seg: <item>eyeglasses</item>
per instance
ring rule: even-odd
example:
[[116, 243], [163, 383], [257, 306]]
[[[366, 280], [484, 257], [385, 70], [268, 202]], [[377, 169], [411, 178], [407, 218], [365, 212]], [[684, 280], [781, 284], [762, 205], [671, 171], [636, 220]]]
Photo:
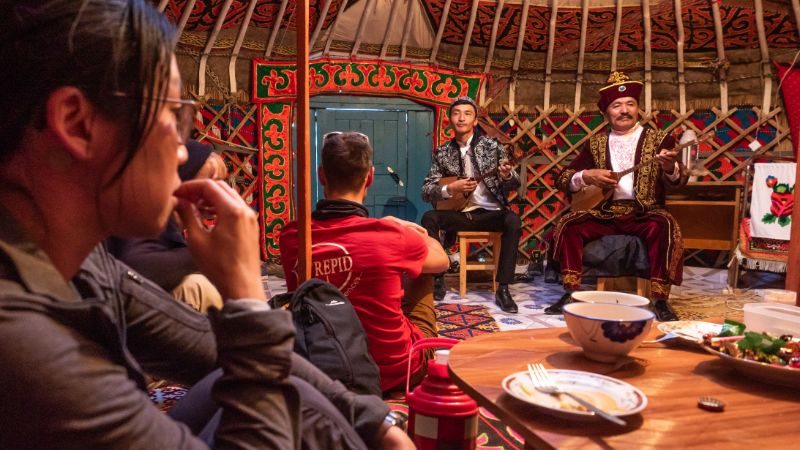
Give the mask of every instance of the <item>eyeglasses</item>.
[[[176, 128], [178, 135], [180, 144], [186, 144], [191, 136], [191, 133], [194, 129], [194, 117], [199, 107], [199, 103], [193, 100], [187, 99], [159, 97], [144, 97], [143, 100], [157, 101], [181, 105], [175, 112], [176, 118]], [[131, 98], [134, 95], [118, 91], [111, 94], [116, 97]]]
[[369, 137], [365, 134], [355, 131], [348, 131], [344, 132], [340, 131], [333, 131], [327, 133], [323, 135], [323, 142], [334, 136], [340, 135], [347, 134], [355, 135], [363, 140], [369, 145]]

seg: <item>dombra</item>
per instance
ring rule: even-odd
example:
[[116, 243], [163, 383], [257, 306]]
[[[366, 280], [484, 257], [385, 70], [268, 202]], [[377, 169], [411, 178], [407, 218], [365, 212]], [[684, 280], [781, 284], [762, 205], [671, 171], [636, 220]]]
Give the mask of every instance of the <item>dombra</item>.
[[[596, 186], [586, 186], [577, 192], [572, 193], [571, 208], [574, 211], [583, 211], [592, 209], [611, 198], [614, 191], [613, 187], [607, 188], [603, 188]], [[618, 181], [627, 174], [634, 173], [644, 167], [654, 164], [659, 161], [654, 157], [646, 160], [628, 169], [618, 172], [612, 172], [610, 176]], [[687, 142], [676, 147], [677, 152], [687, 148], [710, 139], [711, 135], [707, 134], [697, 139]]]

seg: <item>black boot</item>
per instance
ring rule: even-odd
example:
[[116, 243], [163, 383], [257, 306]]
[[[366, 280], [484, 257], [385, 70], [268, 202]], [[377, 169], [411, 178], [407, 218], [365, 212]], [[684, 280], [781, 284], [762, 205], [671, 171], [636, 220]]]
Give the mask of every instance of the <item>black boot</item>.
[[496, 299], [495, 303], [505, 312], [510, 313], [518, 313], [518, 308], [510, 293], [506, 284], [502, 284], [498, 286], [497, 291], [495, 295]]
[[568, 303], [571, 298], [571, 292], [567, 292], [555, 303], [549, 306], [544, 310], [545, 314], [550, 315], [558, 315], [563, 314], [563, 306]]
[[560, 269], [558, 263], [549, 260], [544, 270], [544, 279], [545, 283], [555, 284], [559, 282], [559, 273]]
[[443, 274], [437, 274], [439, 275], [434, 275], [433, 294], [435, 301], [441, 301], [444, 299], [446, 292], [446, 288]]
[[652, 309], [656, 316], [656, 319], [661, 322], [674, 321], [680, 320], [676, 314], [672, 308], [671, 308], [666, 300], [661, 299], [655, 301]]

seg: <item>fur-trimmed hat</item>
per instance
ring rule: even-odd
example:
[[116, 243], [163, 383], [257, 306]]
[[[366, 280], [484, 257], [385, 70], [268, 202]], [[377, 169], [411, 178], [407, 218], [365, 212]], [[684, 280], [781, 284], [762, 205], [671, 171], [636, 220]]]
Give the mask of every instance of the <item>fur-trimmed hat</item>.
[[472, 98], [468, 96], [462, 96], [453, 101], [448, 108], [448, 116], [450, 116], [454, 107], [458, 105], [464, 104], [468, 104], [472, 106], [477, 114], [478, 110], [478, 106]]
[[632, 97], [639, 101], [640, 96], [643, 84], [639, 81], [631, 81], [628, 76], [621, 72], [613, 72], [607, 80], [607, 85], [599, 90], [600, 98], [597, 104], [601, 112], [605, 112], [606, 108], [614, 101], [619, 98], [626, 97]]

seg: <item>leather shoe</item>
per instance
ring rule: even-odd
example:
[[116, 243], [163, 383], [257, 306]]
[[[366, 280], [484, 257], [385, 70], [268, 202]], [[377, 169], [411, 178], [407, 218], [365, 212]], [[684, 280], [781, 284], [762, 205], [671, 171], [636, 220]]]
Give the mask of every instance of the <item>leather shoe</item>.
[[653, 311], [656, 315], [656, 319], [661, 322], [674, 321], [680, 320], [676, 314], [672, 308], [671, 308], [666, 300], [655, 300], [653, 307]]
[[446, 292], [446, 288], [443, 275], [434, 275], [433, 295], [435, 301], [441, 301], [444, 299]]
[[496, 299], [495, 303], [505, 312], [510, 313], [518, 313], [518, 308], [509, 291], [507, 286], [500, 286], [497, 291], [495, 295]]
[[545, 314], [550, 315], [558, 315], [563, 314], [563, 306], [568, 303], [571, 298], [571, 293], [567, 292], [555, 303], [549, 306], [544, 310]]

